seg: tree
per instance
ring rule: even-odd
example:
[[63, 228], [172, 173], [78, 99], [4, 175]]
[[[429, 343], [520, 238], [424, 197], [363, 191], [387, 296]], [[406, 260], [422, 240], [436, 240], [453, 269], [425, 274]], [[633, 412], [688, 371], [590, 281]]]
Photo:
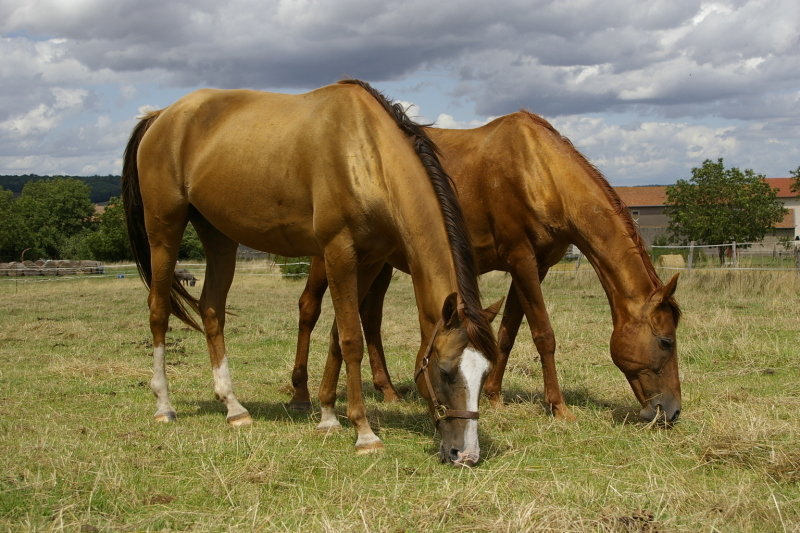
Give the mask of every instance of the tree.
[[800, 193], [800, 165], [794, 170], [789, 171], [793, 178], [793, 182], [790, 191]]
[[99, 217], [98, 230], [84, 237], [84, 244], [86, 251], [84, 256], [101, 261], [120, 261], [127, 260], [132, 258], [126, 227], [125, 215], [121, 200], [117, 197], [112, 197], [104, 211]]
[[22, 215], [14, 199], [13, 193], [0, 187], [0, 261], [8, 261], [19, 260], [21, 253], [33, 244], [33, 236], [25, 219]]
[[56, 179], [29, 182], [24, 187], [20, 196], [16, 201], [19, 210], [24, 216], [28, 226], [34, 234], [32, 246], [37, 253], [52, 258], [59, 258], [59, 252], [66, 240], [83, 231], [89, 227], [94, 213], [94, 206], [89, 197], [89, 186], [77, 179], [56, 178]]
[[181, 260], [203, 260], [205, 257], [204, 249], [197, 233], [192, 224], [188, 224], [186, 228], [180, 245], [178, 257]]
[[[722, 157], [715, 162], [706, 159], [700, 168], [692, 168], [692, 178], [688, 180], [679, 180], [675, 185], [667, 187], [667, 214], [670, 218], [668, 230], [674, 239], [681, 242], [695, 241], [700, 244], [720, 244], [732, 241], [743, 242], [762, 240], [769, 230], [784, 217], [787, 211], [777, 196], [777, 192], [769, 187], [763, 176], [748, 168], [743, 172], [737, 168], [725, 169]], [[720, 262], [724, 261], [725, 250], [721, 246], [719, 252]]]

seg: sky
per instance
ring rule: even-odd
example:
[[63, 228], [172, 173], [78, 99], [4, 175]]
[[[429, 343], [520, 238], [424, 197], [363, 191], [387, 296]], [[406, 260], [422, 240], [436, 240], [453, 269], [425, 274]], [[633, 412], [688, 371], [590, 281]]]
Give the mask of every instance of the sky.
[[724, 158], [726, 167], [750, 168], [769, 177], [785, 177], [800, 164], [800, 3], [796, 0], [687, 1], [683, 0], [525, 0], [395, 0], [0, 0], [0, 174], [89, 175], [120, 174], [123, 148], [141, 112], [166, 106], [197, 87], [244, 88], [293, 93], [304, 92], [350, 76], [366, 80], [387, 96], [410, 107], [410, 114], [420, 121], [450, 128], [474, 127], [523, 108], [545, 117], [601, 170], [612, 185], [670, 184], [685, 178], [706, 159]]

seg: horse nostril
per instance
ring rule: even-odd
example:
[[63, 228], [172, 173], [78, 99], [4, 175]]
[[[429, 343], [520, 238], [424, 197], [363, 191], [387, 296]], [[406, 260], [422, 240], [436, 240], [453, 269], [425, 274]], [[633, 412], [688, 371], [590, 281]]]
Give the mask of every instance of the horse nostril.
[[681, 411], [680, 409], [677, 409], [670, 420], [670, 422], [674, 422], [675, 421], [679, 418]]
[[453, 447], [450, 451], [450, 459], [453, 463], [459, 459], [459, 450]]

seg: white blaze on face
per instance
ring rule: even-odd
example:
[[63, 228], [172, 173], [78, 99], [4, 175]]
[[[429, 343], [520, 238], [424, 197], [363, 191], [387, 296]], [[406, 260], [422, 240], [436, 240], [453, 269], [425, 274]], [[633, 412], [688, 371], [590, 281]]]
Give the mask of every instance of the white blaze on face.
[[[474, 411], [478, 412], [481, 385], [484, 377], [489, 368], [489, 362], [481, 353], [472, 348], [468, 348], [463, 351], [460, 368], [460, 372], [466, 386], [466, 410]], [[464, 453], [467, 454], [478, 456], [480, 451], [479, 446], [477, 429], [478, 425], [477, 420], [468, 420], [466, 426], [464, 438]]]

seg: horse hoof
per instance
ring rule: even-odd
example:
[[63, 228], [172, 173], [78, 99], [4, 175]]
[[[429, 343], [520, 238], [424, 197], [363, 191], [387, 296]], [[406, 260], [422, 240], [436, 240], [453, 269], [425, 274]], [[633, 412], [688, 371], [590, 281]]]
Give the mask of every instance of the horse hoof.
[[341, 425], [336, 419], [331, 421], [324, 421], [319, 423], [316, 427], [317, 430], [321, 432], [326, 432], [335, 431], [341, 429]]
[[395, 391], [388, 390], [384, 391], [383, 400], [384, 403], [392, 403], [401, 402], [403, 399], [402, 395]]
[[378, 440], [370, 443], [360, 444], [356, 444], [356, 455], [364, 455], [384, 451], [384, 446], [382, 441]]
[[171, 411], [164, 413], [157, 413], [154, 417], [154, 421], [161, 423], [167, 423], [174, 422], [177, 417], [176, 412]]
[[498, 394], [487, 394], [487, 397], [492, 408], [500, 408], [504, 407], [504, 402], [503, 398], [501, 394], [497, 393]]
[[562, 420], [569, 422], [573, 422], [576, 421], [576, 416], [564, 405], [562, 406], [552, 406], [552, 414], [555, 419]]
[[304, 412], [306, 413], [311, 411], [312, 407], [312, 403], [307, 401], [291, 401], [285, 406], [290, 410], [300, 412]]
[[253, 421], [248, 412], [244, 412], [227, 418], [227, 423], [232, 427], [240, 427], [252, 425]]

